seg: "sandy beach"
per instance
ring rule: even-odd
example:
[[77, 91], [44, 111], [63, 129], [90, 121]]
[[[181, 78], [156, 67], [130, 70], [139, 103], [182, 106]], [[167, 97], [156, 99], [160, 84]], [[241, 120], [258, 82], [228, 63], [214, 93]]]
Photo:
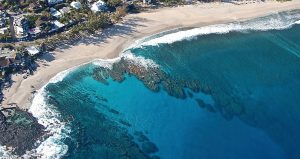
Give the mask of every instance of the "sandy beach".
[[137, 14], [132, 14], [125, 17], [123, 22], [107, 29], [93, 37], [83, 39], [77, 43], [71, 46], [63, 46], [50, 53], [45, 54], [38, 62], [39, 67], [35, 73], [26, 79], [23, 79], [23, 75], [14, 75], [12, 78], [14, 82], [11, 88], [4, 90], [5, 99], [3, 103], [2, 102], [3, 107], [7, 107], [9, 103], [16, 103], [21, 109], [27, 109], [31, 106], [32, 92], [39, 89], [49, 81], [53, 76], [62, 71], [99, 58], [105, 59], [117, 57], [122, 51], [136, 40], [143, 37], [147, 36], [166, 30], [182, 27], [197, 27], [206, 25], [236, 21], [249, 19], [287, 10], [300, 9], [300, 0], [295, 0], [293, 1], [281, 3], [279, 2], [270, 1], [262, 3], [257, 3], [240, 5], [236, 5], [229, 3], [211, 3], [177, 7], [173, 8], [163, 8]]

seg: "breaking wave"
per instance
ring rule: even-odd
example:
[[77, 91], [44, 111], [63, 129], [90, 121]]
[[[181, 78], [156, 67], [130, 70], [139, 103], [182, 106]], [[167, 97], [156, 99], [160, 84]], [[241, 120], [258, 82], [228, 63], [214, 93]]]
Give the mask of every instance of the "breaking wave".
[[[235, 31], [248, 31], [257, 30], [262, 31], [274, 29], [278, 30], [288, 28], [296, 24], [300, 24], [300, 12], [295, 13], [293, 11], [255, 19], [255, 20], [225, 24], [212, 25], [203, 27], [186, 30], [182, 30], [178, 29], [158, 34], [136, 41], [136, 43], [125, 50], [122, 53], [119, 57], [112, 59], [98, 59], [91, 62], [92, 64], [111, 69], [114, 63], [118, 62], [123, 58], [136, 64], [146, 67], [159, 67], [153, 60], [145, 58], [141, 56], [137, 56], [130, 52], [130, 49], [145, 46], [155, 45], [167, 43], [171, 43], [182, 40], [195, 38], [197, 36], [211, 34], [223, 34]], [[29, 111], [38, 119], [38, 122], [44, 126], [51, 136], [44, 141], [42, 141], [36, 149], [34, 153], [41, 158], [60, 158], [66, 154], [68, 150], [68, 146], [63, 141], [71, 131], [71, 127], [67, 123], [60, 120], [61, 115], [54, 106], [47, 104], [46, 100], [47, 94], [45, 90], [46, 86], [51, 83], [56, 83], [63, 80], [68, 74], [79, 66], [75, 67], [59, 73], [54, 77], [36, 93]], [[0, 146], [0, 155], [2, 150]]]
[[212, 34], [224, 34], [235, 31], [241, 32], [256, 31], [279, 30], [287, 29], [291, 27], [296, 24], [300, 24], [300, 10], [293, 10], [295, 11], [284, 12], [263, 17], [241, 22], [235, 22], [226, 24], [222, 24], [212, 25], [186, 30], [178, 31], [171, 33], [162, 34], [158, 34], [151, 39], [149, 37], [145, 38], [147, 40], [140, 40], [133, 48], [141, 47], [146, 46], [154, 46], [160, 44], [170, 44], [179, 41], [192, 39], [198, 36]]
[[48, 84], [52, 83], [56, 83], [63, 80], [74, 68], [63, 71], [59, 73], [49, 81], [49, 83], [44, 86], [36, 93], [31, 106], [29, 110], [33, 116], [37, 118], [39, 123], [45, 127], [50, 136], [38, 146], [35, 150], [35, 154], [41, 158], [59, 158], [66, 154], [68, 150], [68, 146], [63, 143], [62, 139], [66, 138], [71, 131], [70, 127], [64, 122], [60, 120], [60, 114], [55, 108], [55, 107], [50, 105], [46, 103], [46, 99], [47, 95], [45, 89]]
[[142, 66], [146, 68], [155, 68], [159, 67], [153, 60], [149, 59], [147, 59], [141, 56], [137, 56], [133, 54], [133, 53], [128, 50], [123, 52], [122, 53], [119, 57], [112, 59], [102, 59], [94, 60], [92, 63], [95, 65], [106, 68], [112, 69], [113, 64], [120, 61], [123, 57], [123, 59], [133, 63], [139, 66]]

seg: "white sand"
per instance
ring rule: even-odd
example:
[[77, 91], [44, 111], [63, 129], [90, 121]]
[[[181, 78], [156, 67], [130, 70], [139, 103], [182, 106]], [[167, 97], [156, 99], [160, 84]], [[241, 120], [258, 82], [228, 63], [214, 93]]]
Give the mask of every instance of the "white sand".
[[129, 15], [125, 17], [123, 23], [116, 25], [115, 26], [105, 30], [100, 34], [95, 37], [81, 40], [80, 43], [68, 48], [59, 48], [52, 53], [45, 55], [45, 59], [39, 61], [38, 63], [40, 66], [34, 74], [23, 80], [22, 75], [13, 75], [14, 85], [9, 89], [4, 91], [6, 99], [2, 104], [6, 108], [8, 103], [17, 103], [22, 109], [28, 109], [31, 104], [31, 93], [34, 89], [38, 90], [49, 81], [49, 79], [58, 73], [69, 68], [100, 58], [106, 59], [118, 56], [121, 51], [136, 40], [142, 37], [157, 33], [162, 31], [180, 27], [194, 27], [212, 24], [229, 22], [233, 21], [249, 19], [287, 10], [300, 9], [300, 0], [293, 0], [295, 1], [282, 3], [278, 2], [270, 1], [263, 3], [259, 3], [240, 5], [236, 5], [228, 3], [212, 3], [178, 7], [174, 8], [164, 8], [142, 13]]

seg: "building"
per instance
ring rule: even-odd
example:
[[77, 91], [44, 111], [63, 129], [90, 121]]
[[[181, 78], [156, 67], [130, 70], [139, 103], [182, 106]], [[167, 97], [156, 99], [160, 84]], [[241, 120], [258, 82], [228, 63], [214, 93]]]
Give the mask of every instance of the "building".
[[9, 32], [9, 28], [7, 27], [3, 27], [5, 28], [0, 28], [0, 34], [8, 34]]
[[22, 37], [27, 36], [28, 30], [28, 21], [23, 17], [25, 16], [16, 16], [14, 19], [14, 29], [17, 37]]
[[65, 0], [47, 0], [48, 5], [52, 5], [60, 3], [61, 3]]
[[5, 57], [0, 57], [0, 69], [4, 69], [8, 67], [9, 67], [10, 63], [9, 59], [8, 59]]
[[35, 27], [37, 28], [33, 28], [28, 31], [29, 34], [33, 35], [37, 35], [41, 33], [41, 31], [40, 27]]
[[24, 49], [28, 52], [28, 53], [30, 56], [34, 56], [40, 53], [40, 49], [36, 48], [38, 47], [33, 46], [29, 46]]
[[58, 18], [59, 18], [63, 15], [54, 8], [50, 8], [50, 14], [55, 17]]
[[82, 3], [73, 1], [72, 3], [71, 1], [71, 5], [70, 3], [71, 7], [73, 7], [74, 9], [78, 9], [77, 10], [81, 8], [81, 4]]
[[64, 24], [59, 22], [60, 21], [55, 20], [57, 21], [54, 21], [52, 22], [53, 26], [51, 30], [51, 32], [56, 31], [61, 28], [65, 26]]
[[0, 68], [3, 69], [8, 67], [12, 64], [14, 63], [16, 57], [16, 53], [15, 50], [12, 50], [8, 48], [0, 48]]
[[32, 12], [37, 12], [42, 9], [42, 7], [39, 3], [35, 2], [31, 3], [30, 3], [28, 7], [28, 10]]
[[100, 0], [92, 4], [91, 9], [93, 12], [105, 11], [107, 8], [106, 4], [104, 3], [106, 2], [104, 2]]
[[3, 11], [0, 11], [0, 28], [7, 26], [7, 21], [9, 18], [7, 15], [7, 13]]
[[71, 12], [71, 11], [70, 7], [64, 7], [58, 11], [63, 15]]

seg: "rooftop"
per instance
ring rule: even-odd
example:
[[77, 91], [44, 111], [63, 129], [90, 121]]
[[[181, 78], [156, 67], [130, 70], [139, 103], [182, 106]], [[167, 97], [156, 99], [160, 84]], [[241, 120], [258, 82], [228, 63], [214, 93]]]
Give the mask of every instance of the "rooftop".
[[31, 55], [32, 56], [37, 54], [41, 52], [40, 51], [37, 47], [33, 46], [29, 46], [25, 48], [28, 52], [30, 56]]

